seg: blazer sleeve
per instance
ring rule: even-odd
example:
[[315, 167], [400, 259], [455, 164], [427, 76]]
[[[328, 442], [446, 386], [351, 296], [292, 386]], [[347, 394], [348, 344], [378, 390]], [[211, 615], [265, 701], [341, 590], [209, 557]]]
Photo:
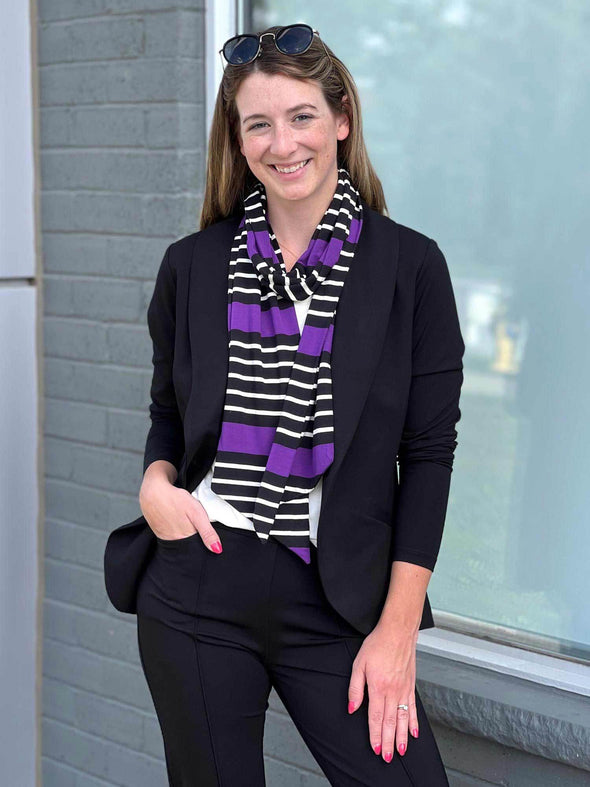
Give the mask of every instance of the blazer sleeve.
[[153, 370], [150, 394], [151, 398], [149, 409], [151, 424], [146, 441], [143, 466], [144, 473], [149, 465], [156, 460], [163, 459], [172, 463], [178, 471], [184, 454], [184, 435], [182, 419], [178, 408], [173, 381], [173, 367], [175, 340], [176, 310], [176, 275], [170, 263], [170, 245], [165, 253], [158, 272], [152, 297], [147, 310], [148, 327], [153, 346], [153, 354], [152, 358]]
[[393, 559], [413, 563], [433, 570], [438, 556], [446, 514], [457, 434], [455, 426], [461, 417], [459, 404], [463, 375], [463, 356], [465, 348], [461, 333], [451, 279], [445, 258], [434, 239], [429, 241], [425, 256], [417, 272], [414, 308], [412, 350], [412, 374], [408, 405], [398, 453], [399, 479], [395, 509]]

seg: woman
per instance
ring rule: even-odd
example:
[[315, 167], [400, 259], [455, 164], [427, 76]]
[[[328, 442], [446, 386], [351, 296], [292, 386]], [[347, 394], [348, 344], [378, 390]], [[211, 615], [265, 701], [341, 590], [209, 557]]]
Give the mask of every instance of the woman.
[[140, 497], [142, 517], [111, 534], [105, 560], [108, 594], [119, 609], [137, 613], [141, 660], [162, 730], [170, 785], [264, 785], [263, 732], [269, 692], [274, 687], [323, 772], [332, 785], [449, 785], [437, 745], [416, 688], [415, 648], [419, 629], [433, 626], [426, 590], [440, 546], [456, 440], [464, 348], [446, 261], [433, 240], [386, 217], [382, 186], [370, 164], [362, 136], [359, 100], [352, 76], [310, 27], [294, 25], [228, 40], [222, 50], [227, 61], [213, 117], [200, 231], [171, 244], [162, 261], [147, 316], [154, 347], [151, 417]]

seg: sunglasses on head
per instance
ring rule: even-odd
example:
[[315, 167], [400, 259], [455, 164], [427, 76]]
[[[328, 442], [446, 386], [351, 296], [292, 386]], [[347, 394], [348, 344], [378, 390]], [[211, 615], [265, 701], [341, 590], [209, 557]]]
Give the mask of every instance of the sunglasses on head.
[[[253, 61], [260, 55], [262, 47], [262, 37], [271, 36], [278, 51], [288, 55], [295, 55], [302, 54], [310, 48], [315, 34], [319, 37], [319, 32], [306, 24], [293, 24], [279, 28], [276, 34], [272, 32], [266, 32], [259, 35], [253, 34], [238, 35], [228, 39], [219, 51], [230, 65], [244, 65]], [[327, 55], [328, 51], [322, 41]]]

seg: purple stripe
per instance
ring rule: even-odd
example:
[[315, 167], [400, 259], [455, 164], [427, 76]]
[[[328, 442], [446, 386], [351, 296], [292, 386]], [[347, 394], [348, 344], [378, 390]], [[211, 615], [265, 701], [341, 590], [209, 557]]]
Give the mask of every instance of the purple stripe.
[[218, 447], [219, 451], [246, 453], [258, 456], [268, 455], [267, 469], [272, 472], [283, 477], [288, 477], [290, 473], [306, 478], [310, 478], [324, 471], [333, 460], [334, 452], [333, 444], [323, 444], [317, 445], [312, 449], [307, 449], [300, 446], [295, 450], [279, 444], [272, 445], [276, 431], [275, 427], [264, 427], [223, 421]]
[[325, 342], [324, 349], [325, 351], [332, 352], [332, 347], [334, 331], [334, 322], [329, 326], [328, 335]]
[[257, 252], [266, 258], [271, 258], [274, 262], [278, 263], [278, 259], [273, 248], [268, 231], [266, 229], [256, 231], [248, 232], [247, 237], [247, 248], [251, 260]]
[[343, 241], [337, 238], [333, 238], [328, 245], [327, 251], [325, 255], [322, 259], [323, 264], [331, 268], [337, 263], [343, 246]]
[[304, 326], [299, 345], [299, 351], [309, 356], [321, 357], [321, 353], [325, 346], [328, 332], [328, 328], [320, 328], [310, 325]]
[[246, 424], [224, 421], [222, 425], [221, 433], [218, 445], [218, 450], [222, 451], [239, 452], [243, 452], [255, 455], [267, 455], [270, 451], [276, 430], [274, 427], [269, 427], [253, 426]]
[[302, 559], [303, 559], [305, 563], [310, 564], [311, 562], [311, 557], [310, 552], [311, 548], [299, 547], [288, 547], [289, 549]]
[[313, 260], [320, 260], [324, 254], [328, 245], [328, 240], [318, 238], [314, 240], [311, 240], [307, 248], [300, 257], [299, 261], [307, 267], [318, 264], [315, 262], [310, 262], [310, 257]]
[[351, 243], [357, 243], [359, 239], [360, 234], [362, 225], [362, 221], [357, 218], [353, 218], [351, 222], [349, 235], [347, 240]]
[[[246, 304], [235, 301], [230, 306], [228, 318], [228, 328], [233, 328], [245, 332], [260, 332], [261, 338], [267, 338], [275, 336], [279, 333], [289, 336], [297, 336], [300, 332], [294, 305], [287, 309], [282, 310], [277, 307], [272, 307], [266, 312], [262, 312], [258, 304]], [[333, 338], [334, 324], [329, 325], [327, 337], [326, 329], [304, 324], [304, 330], [301, 334], [299, 345], [299, 350], [307, 355], [319, 357], [322, 350], [331, 351]]]
[[287, 478], [291, 474], [306, 478], [310, 478], [324, 471], [333, 460], [334, 452], [333, 444], [319, 444], [311, 449], [307, 449], [300, 446], [295, 450], [279, 444], [274, 444], [270, 451], [267, 464], [267, 469], [274, 474]]
[[279, 333], [285, 334], [289, 336], [296, 336], [299, 332], [298, 323], [294, 306], [291, 306], [287, 309], [281, 309], [277, 306], [271, 308], [264, 313], [258, 304], [245, 304], [234, 300], [231, 307], [229, 327], [245, 332], [259, 332], [262, 338], [273, 337]]

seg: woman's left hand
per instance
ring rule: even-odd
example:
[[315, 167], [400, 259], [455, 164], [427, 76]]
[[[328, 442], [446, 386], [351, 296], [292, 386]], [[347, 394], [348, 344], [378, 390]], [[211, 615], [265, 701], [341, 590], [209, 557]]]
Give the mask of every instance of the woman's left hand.
[[[418, 632], [399, 631], [380, 622], [365, 638], [361, 647], [354, 660], [348, 694], [350, 712], [359, 708], [363, 700], [365, 682], [367, 683], [369, 700], [368, 713], [370, 744], [377, 754], [381, 754], [387, 762], [392, 760], [395, 745], [402, 756], [407, 749], [408, 730], [419, 730], [415, 698], [416, 660], [416, 647]], [[407, 705], [409, 710], [398, 708], [399, 703]]]

